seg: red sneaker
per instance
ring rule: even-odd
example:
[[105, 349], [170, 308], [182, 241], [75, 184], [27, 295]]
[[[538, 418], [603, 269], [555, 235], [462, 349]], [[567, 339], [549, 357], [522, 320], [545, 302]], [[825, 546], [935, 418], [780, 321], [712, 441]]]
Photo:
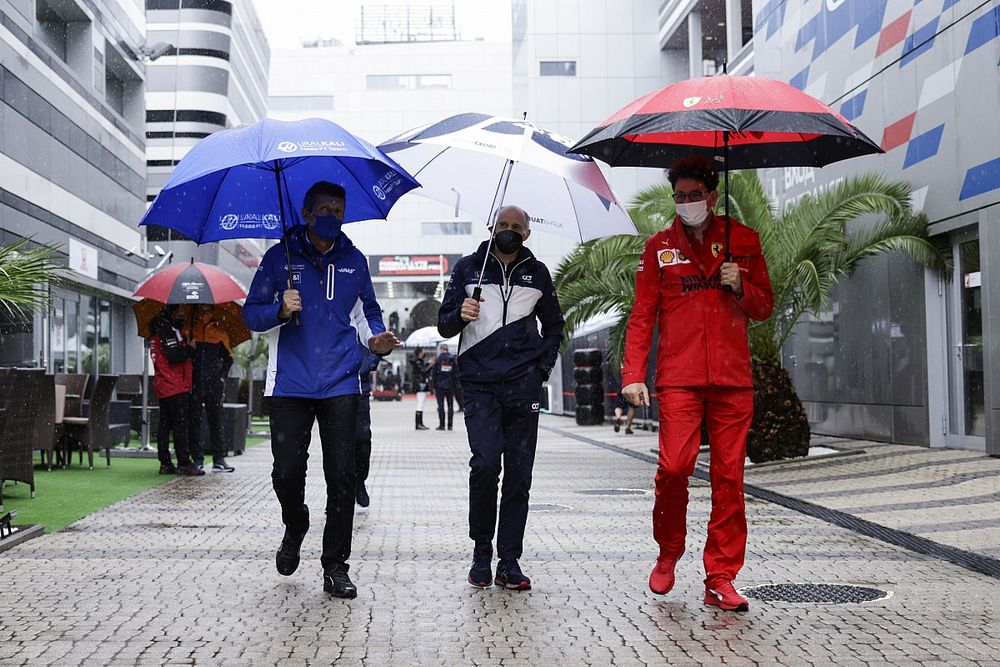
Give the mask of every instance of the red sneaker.
[[669, 556], [659, 555], [649, 577], [649, 587], [652, 592], [656, 594], [663, 595], [667, 593], [674, 587], [675, 581], [675, 566], [681, 555], [675, 556]]
[[744, 612], [749, 610], [749, 605], [746, 599], [741, 596], [736, 590], [731, 582], [727, 581], [722, 581], [708, 587], [707, 585], [704, 600], [704, 604], [710, 606], [716, 606], [728, 611], [737, 611]]

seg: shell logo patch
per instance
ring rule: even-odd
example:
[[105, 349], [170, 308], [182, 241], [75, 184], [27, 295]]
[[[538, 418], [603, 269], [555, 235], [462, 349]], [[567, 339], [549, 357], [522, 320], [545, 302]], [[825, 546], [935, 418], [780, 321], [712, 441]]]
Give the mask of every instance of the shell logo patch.
[[711, 250], [713, 257], [718, 257], [721, 252], [723, 247], [721, 243], [715, 242], [711, 244]]
[[664, 249], [659, 252], [658, 257], [658, 262], [660, 267], [682, 264], [689, 264], [690, 260], [682, 253], [676, 249]]

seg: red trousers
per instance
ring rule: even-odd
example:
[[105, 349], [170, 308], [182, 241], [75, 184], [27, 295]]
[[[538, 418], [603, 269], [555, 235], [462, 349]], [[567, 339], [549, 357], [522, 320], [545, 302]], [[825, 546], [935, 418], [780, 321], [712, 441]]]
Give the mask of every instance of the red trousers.
[[653, 514], [653, 534], [663, 556], [679, 557], [685, 548], [688, 480], [694, 470], [701, 440], [701, 424], [706, 420], [710, 444], [710, 474], [712, 505], [704, 556], [707, 585], [722, 580], [733, 581], [744, 563], [747, 533], [743, 487], [746, 441], [753, 414], [752, 388], [706, 386], [702, 387], [671, 387], [658, 390], [659, 416], [659, 458], [655, 482], [655, 498]]

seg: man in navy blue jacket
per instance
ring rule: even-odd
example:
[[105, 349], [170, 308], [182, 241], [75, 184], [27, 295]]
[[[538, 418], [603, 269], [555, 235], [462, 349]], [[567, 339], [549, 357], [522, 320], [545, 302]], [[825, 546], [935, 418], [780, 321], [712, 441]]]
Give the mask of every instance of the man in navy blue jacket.
[[307, 225], [294, 227], [286, 236], [292, 263], [287, 266], [285, 250], [280, 244], [268, 250], [259, 267], [243, 307], [244, 320], [251, 330], [269, 332], [269, 361], [264, 398], [270, 421], [273, 462], [272, 483], [282, 510], [285, 533], [275, 561], [279, 573], [288, 577], [298, 568], [301, 544], [309, 527], [309, 513], [304, 501], [308, 448], [314, 420], [318, 421], [327, 489], [326, 515], [321, 562], [324, 572], [324, 590], [338, 597], [356, 598], [357, 590], [348, 575], [356, 489], [355, 468], [355, 428], [360, 387], [359, 372], [365, 354], [359, 340], [373, 353], [384, 354], [401, 344], [392, 332], [385, 331], [365, 257], [341, 231], [347, 196], [342, 186], [320, 180], [306, 193], [302, 215]]
[[[479, 588], [494, 584], [516, 590], [530, 590], [531, 584], [518, 565], [522, 550], [536, 441], [541, 387], [556, 362], [564, 323], [549, 270], [522, 243], [530, 234], [530, 216], [517, 206], [504, 206], [496, 214], [494, 243], [487, 258], [487, 242], [483, 242], [475, 254], [461, 258], [455, 267], [439, 313], [438, 331], [444, 339], [461, 334], [458, 357], [459, 377], [463, 386], [465, 418], [472, 456], [470, 462], [470, 537], [475, 543], [468, 583]], [[495, 579], [492, 574], [493, 539], [496, 532], [499, 559]], [[497, 519], [497, 494], [502, 460], [504, 472], [498, 524]], [[484, 265], [481, 300], [471, 298]]]

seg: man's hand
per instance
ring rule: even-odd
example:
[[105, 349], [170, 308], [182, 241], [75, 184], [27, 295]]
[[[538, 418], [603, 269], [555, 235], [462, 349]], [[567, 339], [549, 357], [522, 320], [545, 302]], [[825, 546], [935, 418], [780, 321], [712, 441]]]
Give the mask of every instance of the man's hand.
[[734, 293], [741, 296], [743, 292], [741, 274], [741, 269], [739, 265], [733, 262], [724, 262], [720, 268], [720, 276], [722, 285], [731, 288]]
[[290, 318], [293, 313], [302, 311], [302, 306], [301, 297], [299, 291], [294, 289], [286, 289], [282, 295], [282, 304], [279, 310], [278, 315], [279, 319], [286, 320]]
[[633, 383], [623, 387], [622, 392], [623, 397], [631, 404], [637, 406], [649, 405], [649, 396], [647, 386], [643, 383]]
[[383, 355], [390, 352], [395, 348], [404, 345], [395, 335], [392, 331], [385, 331], [370, 338], [368, 342], [368, 347], [371, 352], [378, 355]]
[[465, 298], [461, 306], [460, 315], [461, 319], [466, 322], [469, 322], [477, 320], [480, 309], [480, 302], [472, 298]]

